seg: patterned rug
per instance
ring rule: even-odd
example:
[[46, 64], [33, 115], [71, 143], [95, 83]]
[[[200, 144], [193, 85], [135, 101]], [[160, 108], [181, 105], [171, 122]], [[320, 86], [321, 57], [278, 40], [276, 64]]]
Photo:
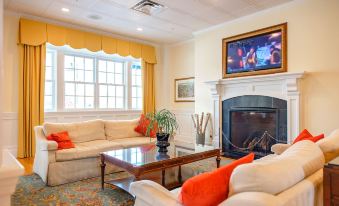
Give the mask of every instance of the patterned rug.
[[[124, 206], [129, 206], [134, 204], [134, 199], [131, 195], [117, 187], [111, 185], [105, 184], [105, 191], [101, 190], [101, 178], [97, 177], [53, 187], [46, 186], [39, 176], [35, 174], [20, 177], [15, 192], [12, 196], [11, 200], [12, 206], [21, 206], [25, 205], [36, 206], [55, 206], [53, 205], [64, 206], [76, 205], [83, 206], [93, 206], [91, 205], [99, 206], [103, 205]], [[203, 172], [213, 170], [216, 168], [214, 159], [207, 160], [189, 164], [182, 167], [183, 171], [183, 176], [191, 177]], [[124, 178], [130, 175], [126, 172], [119, 172], [107, 175], [106, 175], [105, 180], [110, 180]], [[220, 165], [224, 165], [232, 161], [228, 159], [223, 159]], [[166, 173], [166, 178], [171, 175], [175, 175], [176, 174]]]

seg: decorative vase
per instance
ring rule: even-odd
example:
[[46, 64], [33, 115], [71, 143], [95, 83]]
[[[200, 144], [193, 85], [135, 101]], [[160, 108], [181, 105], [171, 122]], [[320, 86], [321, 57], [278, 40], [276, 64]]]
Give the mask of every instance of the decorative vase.
[[196, 144], [199, 145], [200, 144], [201, 145], [205, 145], [205, 133], [196, 133]]
[[159, 149], [158, 150], [159, 153], [166, 153], [168, 152], [167, 147], [170, 146], [170, 143], [168, 142], [169, 138], [170, 135], [167, 133], [158, 133], [156, 134], [157, 138], [157, 140], [156, 147], [157, 145]]

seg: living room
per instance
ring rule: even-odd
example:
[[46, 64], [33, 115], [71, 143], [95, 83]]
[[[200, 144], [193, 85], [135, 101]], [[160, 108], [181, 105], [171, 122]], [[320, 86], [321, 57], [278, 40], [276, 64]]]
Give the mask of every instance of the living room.
[[[339, 96], [339, 65], [336, 60], [339, 46], [339, 2], [335, 0], [174, 0], [130, 1], [114, 0], [28, 0], [4, 0], [1, 4], [1, 38], [0, 133], [0, 199], [1, 205], [232, 205], [337, 205], [339, 197], [339, 124]], [[161, 140], [162, 132], [168, 136]]]

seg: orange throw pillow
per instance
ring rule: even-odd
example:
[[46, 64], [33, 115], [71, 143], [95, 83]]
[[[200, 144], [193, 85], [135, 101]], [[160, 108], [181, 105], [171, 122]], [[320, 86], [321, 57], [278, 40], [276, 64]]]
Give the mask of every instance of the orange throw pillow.
[[306, 129], [304, 129], [293, 142], [292, 144], [296, 144], [295, 143], [308, 138], [313, 137], [311, 133]]
[[[142, 113], [140, 117], [139, 124], [135, 128], [134, 130], [139, 133], [145, 136], [146, 136], [148, 125], [150, 124], [150, 120], [146, 118], [147, 117], [143, 114]], [[156, 127], [155, 125], [154, 129], [151, 130], [149, 136], [153, 138], [156, 137]]]
[[208, 172], [195, 176], [189, 179], [183, 184], [179, 198], [184, 206], [215, 206], [227, 199], [229, 190], [229, 183], [231, 175], [234, 169], [238, 166], [242, 164], [251, 163], [254, 159], [254, 153], [250, 153], [250, 154], [231, 163], [225, 166], [219, 168], [212, 172]]
[[324, 134], [321, 134], [317, 136], [314, 136], [307, 131], [309, 130], [304, 129], [299, 135], [293, 142], [292, 144], [296, 144], [294, 143], [304, 140], [309, 140], [313, 142], [315, 142], [319, 141], [319, 140], [324, 138]]
[[48, 140], [55, 141], [58, 143], [58, 150], [73, 148], [76, 146], [72, 143], [72, 142], [67, 131], [62, 131], [64, 132], [54, 133], [53, 133], [47, 137]]

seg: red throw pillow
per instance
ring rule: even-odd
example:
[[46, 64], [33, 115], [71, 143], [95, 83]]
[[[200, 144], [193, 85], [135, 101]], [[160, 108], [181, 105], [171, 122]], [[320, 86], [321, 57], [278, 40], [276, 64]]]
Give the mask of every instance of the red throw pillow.
[[58, 144], [58, 150], [73, 148], [75, 147], [75, 146], [70, 139], [67, 131], [63, 131], [58, 133], [53, 133], [46, 138], [49, 140], [56, 141]]
[[[148, 125], [150, 124], [150, 120], [146, 118], [147, 117], [143, 114], [142, 113], [140, 117], [139, 124], [135, 128], [134, 130], [139, 133], [145, 136], [146, 136]], [[153, 138], [156, 137], [156, 126], [155, 124], [154, 129], [151, 130], [149, 136]]]
[[304, 129], [293, 142], [292, 144], [296, 144], [295, 143], [305, 139], [308, 138], [313, 137], [307, 129]]
[[294, 143], [304, 140], [309, 140], [315, 142], [319, 141], [319, 140], [324, 138], [324, 134], [321, 134], [317, 136], [312, 136], [312, 134], [310, 134], [305, 128], [293, 142], [292, 144], [296, 144]]
[[233, 171], [237, 166], [242, 164], [251, 163], [254, 159], [254, 153], [250, 153], [250, 154], [231, 163], [225, 166], [219, 168], [214, 171], [201, 174], [193, 177], [189, 179], [183, 184], [179, 198], [184, 206], [215, 206], [227, 199], [229, 190], [229, 183], [231, 175]]

